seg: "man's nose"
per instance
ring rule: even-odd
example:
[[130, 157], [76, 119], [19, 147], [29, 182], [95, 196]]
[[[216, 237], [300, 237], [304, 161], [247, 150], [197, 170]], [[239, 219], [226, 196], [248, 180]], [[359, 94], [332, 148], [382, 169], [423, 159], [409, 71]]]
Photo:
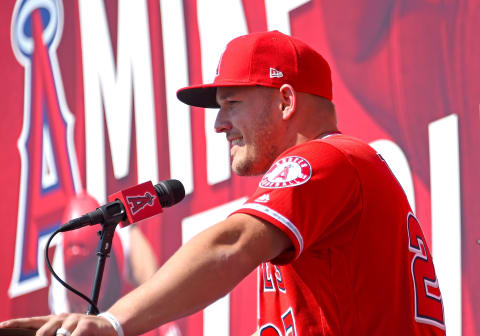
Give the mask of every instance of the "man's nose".
[[221, 107], [217, 114], [214, 126], [215, 127], [215, 131], [218, 133], [226, 132], [232, 129], [232, 125], [228, 119], [227, 114], [227, 112], [226, 114]]

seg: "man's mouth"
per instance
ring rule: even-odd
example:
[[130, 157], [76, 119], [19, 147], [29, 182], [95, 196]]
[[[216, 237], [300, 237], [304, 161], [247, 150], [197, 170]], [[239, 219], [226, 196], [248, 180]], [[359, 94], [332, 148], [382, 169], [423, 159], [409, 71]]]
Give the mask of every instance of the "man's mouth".
[[232, 140], [231, 142], [232, 146], [240, 146], [244, 144], [243, 138], [239, 138], [239, 139]]
[[229, 138], [228, 140], [233, 148], [234, 145], [235, 146], [240, 146], [244, 145], [244, 141], [243, 137], [235, 137], [233, 138]]

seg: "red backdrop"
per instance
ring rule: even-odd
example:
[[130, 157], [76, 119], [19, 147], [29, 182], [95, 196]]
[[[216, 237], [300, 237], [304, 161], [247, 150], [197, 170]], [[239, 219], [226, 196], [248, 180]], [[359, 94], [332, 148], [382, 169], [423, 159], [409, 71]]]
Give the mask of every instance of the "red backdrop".
[[[33, 5], [33, 1], [1, 1], [0, 8], [1, 119], [0, 128], [2, 159], [0, 179], [2, 190], [1, 212], [3, 221], [0, 249], [4, 264], [0, 282], [0, 318], [49, 313], [48, 296], [50, 276], [41, 276], [45, 266], [37, 256], [44, 237], [61, 223], [63, 211], [71, 198], [84, 189], [104, 202], [89, 187], [96, 173], [104, 183], [106, 195], [136, 183], [144, 177], [140, 162], [154, 162], [154, 178], [162, 180], [173, 176], [172, 149], [185, 150], [191, 157], [191, 189], [184, 201], [155, 218], [140, 224], [161, 264], [181, 245], [183, 219], [249, 195], [258, 183], [257, 178], [242, 178], [232, 175], [213, 181], [209, 178], [211, 160], [205, 113], [216, 113], [192, 107], [189, 128], [176, 128], [168, 109], [176, 78], [186, 74], [186, 83], [197, 83], [212, 77], [215, 70], [208, 69], [206, 56], [214, 46], [223, 44], [225, 36], [277, 28], [306, 41], [325, 56], [333, 70], [334, 96], [341, 130], [369, 142], [385, 139], [399, 146], [408, 162], [414, 189], [416, 212], [434, 252], [443, 249], [461, 257], [459, 291], [452, 291], [462, 306], [458, 316], [445, 309], [448, 334], [476, 335], [480, 325], [480, 301], [478, 261], [480, 232], [477, 189], [480, 185], [480, 109], [480, 43], [477, 37], [480, 8], [475, 0], [405, 0], [269, 1], [240, 0], [218, 1], [138, 1], [138, 7], [145, 7], [146, 28], [137, 29], [139, 13], [123, 13], [124, 1], [66, 1], [44, 0]], [[88, 79], [92, 57], [102, 58], [102, 49], [85, 51], [88, 26], [102, 27], [93, 11], [95, 4], [101, 6], [113, 57], [112, 66], [117, 75], [126, 68], [127, 90], [113, 90], [113, 99], [121, 100], [126, 92], [131, 98], [126, 109], [130, 112], [127, 140], [127, 165], [125, 174], [115, 173], [116, 158], [112, 150], [112, 132], [119, 132], [105, 114], [94, 120], [89, 109], [94, 100], [88, 92], [93, 82]], [[459, 158], [444, 159], [458, 162], [459, 171], [451, 179], [459, 181], [459, 211], [459, 246], [432, 241], [433, 220], [431, 174], [443, 168], [431, 166], [432, 123], [453, 115], [457, 120]], [[230, 335], [244, 335], [254, 331], [256, 315], [255, 274], [251, 274], [230, 296]], [[146, 127], [141, 120], [153, 116], [155, 137], [145, 152], [156, 154], [144, 160], [145, 146], [136, 135]], [[184, 335], [198, 335], [204, 322], [201, 313], [177, 322]], [[99, 133], [105, 142], [96, 144], [106, 160], [93, 174], [89, 141]], [[106, 112], [109, 106], [106, 80], [97, 88], [99, 104]], [[137, 45], [120, 45], [147, 37], [146, 53], [135, 56]], [[143, 93], [142, 82], [148, 82], [153, 94], [150, 106]], [[167, 59], [169, 48], [179, 47], [178, 64]], [[180, 13], [167, 12], [167, 3], [177, 3]], [[172, 139], [187, 139], [187, 144], [172, 146]], [[221, 28], [212, 36], [211, 25]], [[440, 274], [440, 285], [444, 294], [451, 289], [443, 287]], [[134, 36], [140, 31], [147, 32], [146, 36]], [[183, 21], [171, 20], [177, 14]]]

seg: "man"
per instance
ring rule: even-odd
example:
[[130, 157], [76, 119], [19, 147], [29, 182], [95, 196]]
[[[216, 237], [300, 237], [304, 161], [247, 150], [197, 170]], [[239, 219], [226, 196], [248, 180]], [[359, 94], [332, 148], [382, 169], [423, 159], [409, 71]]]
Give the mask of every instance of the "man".
[[220, 107], [215, 124], [216, 131], [225, 133], [231, 145], [232, 169], [239, 175], [263, 175], [256, 192], [241, 208], [226, 219], [198, 235], [185, 245], [148, 281], [114, 304], [102, 318], [82, 315], [54, 316], [15, 320], [1, 325], [40, 328], [38, 335], [116, 335], [133, 335], [197, 311], [226, 294], [256, 267], [260, 267], [260, 316], [258, 333], [263, 336], [278, 335], [444, 335], [443, 305], [430, 254], [419, 225], [400, 186], [381, 157], [368, 145], [338, 132], [332, 98], [330, 69], [325, 60], [305, 43], [278, 32], [267, 32], [242, 36], [230, 42], [221, 59], [214, 83], [181, 89], [177, 94], [184, 103], [204, 107]]

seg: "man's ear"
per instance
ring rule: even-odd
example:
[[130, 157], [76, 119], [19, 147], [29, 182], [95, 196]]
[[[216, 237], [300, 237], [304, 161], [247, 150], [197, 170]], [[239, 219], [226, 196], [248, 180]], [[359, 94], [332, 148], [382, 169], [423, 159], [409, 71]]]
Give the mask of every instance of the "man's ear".
[[279, 91], [281, 95], [281, 99], [282, 117], [283, 120], [287, 120], [291, 118], [293, 115], [296, 109], [296, 98], [297, 96], [295, 91], [291, 85], [289, 84], [284, 84], [280, 87]]

